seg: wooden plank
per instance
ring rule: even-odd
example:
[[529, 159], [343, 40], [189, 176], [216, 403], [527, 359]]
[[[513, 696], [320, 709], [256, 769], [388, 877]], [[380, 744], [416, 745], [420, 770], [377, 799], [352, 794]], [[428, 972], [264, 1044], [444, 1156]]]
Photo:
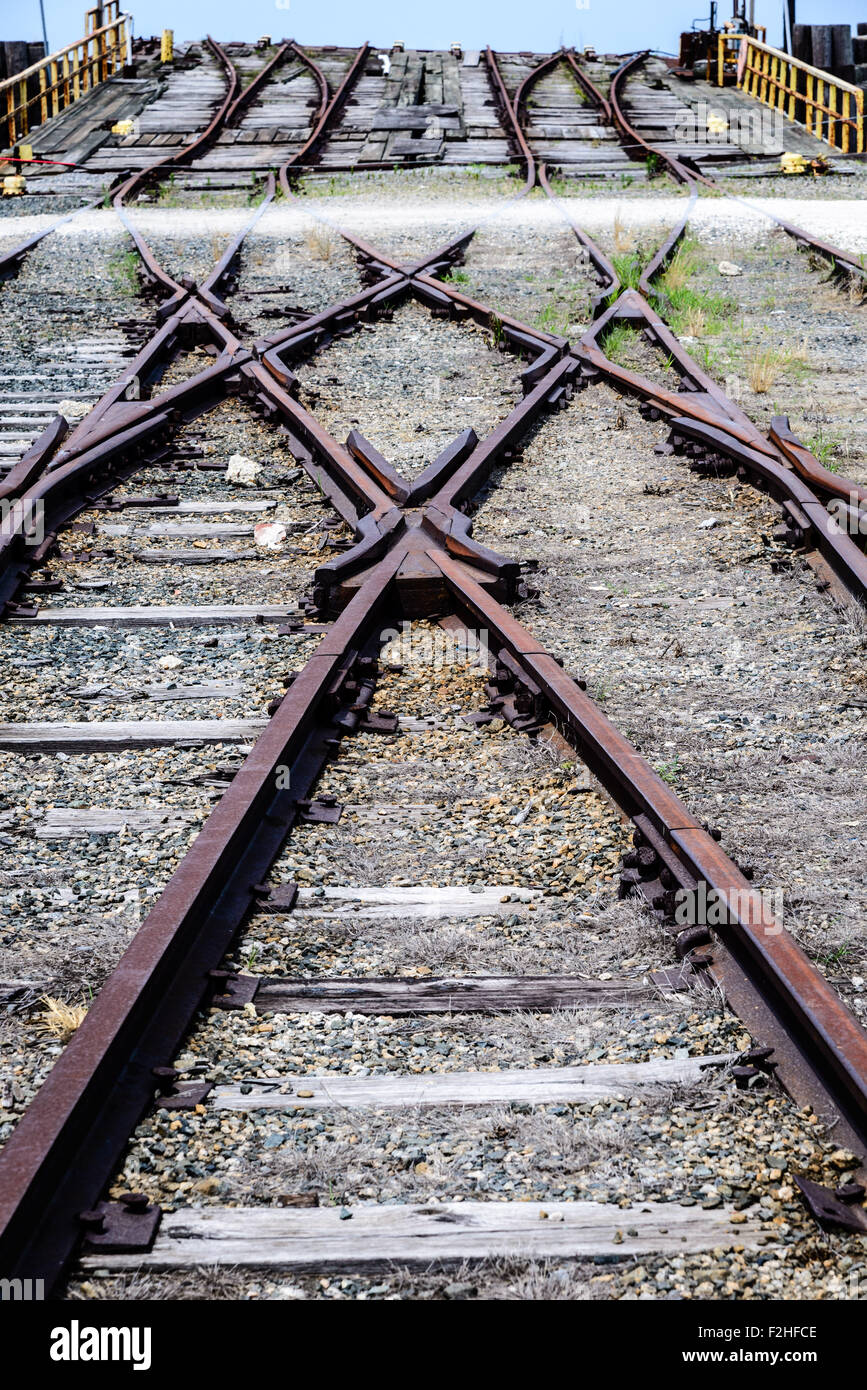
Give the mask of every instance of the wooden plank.
[[254, 1000], [258, 1012], [307, 1012], [403, 1015], [476, 1012], [489, 1013], [525, 1009], [547, 1012], [562, 1008], [632, 1006], [656, 997], [658, 992], [648, 985], [553, 975], [545, 976], [506, 976], [397, 979], [393, 977], [309, 979], [263, 979]]
[[[179, 502], [173, 505], [130, 505], [123, 508], [124, 514], [133, 515], [148, 514], [173, 517], [181, 514], [200, 515], [217, 515], [237, 513], [258, 513], [274, 509], [277, 505], [276, 500], [263, 499], [257, 500], [216, 502], [198, 501]], [[107, 508], [99, 507], [99, 511], [114, 510]]]
[[103, 751], [125, 748], [172, 745], [181, 742], [202, 743], [253, 742], [269, 722], [266, 718], [245, 720], [219, 719], [212, 720], [162, 721], [0, 724], [0, 748], [7, 751], [52, 753], [58, 751]]
[[106, 606], [83, 608], [46, 606], [40, 609], [34, 617], [10, 616], [9, 621], [34, 625], [79, 626], [115, 626], [132, 627], [165, 626], [185, 627], [201, 625], [226, 625], [281, 621], [295, 614], [294, 606], [261, 604], [257, 605], [145, 606], [114, 607]]
[[267, 1081], [251, 1078], [246, 1082], [215, 1087], [207, 1102], [215, 1109], [238, 1111], [295, 1109], [376, 1108], [458, 1105], [593, 1103], [608, 1098], [630, 1096], [652, 1088], [694, 1084], [708, 1079], [708, 1070], [734, 1062], [735, 1054], [716, 1054], [692, 1058], [670, 1058], [641, 1063], [600, 1064], [519, 1070], [451, 1072], [368, 1076], [331, 1074], [294, 1075]]
[[87, 1272], [137, 1268], [152, 1270], [222, 1266], [277, 1267], [288, 1270], [340, 1271], [349, 1268], [371, 1272], [394, 1265], [436, 1266], [498, 1258], [627, 1260], [636, 1256], [681, 1254], [737, 1245], [752, 1249], [766, 1236], [766, 1227], [756, 1217], [743, 1214], [739, 1224], [732, 1224], [733, 1209], [644, 1202], [623, 1211], [609, 1204], [589, 1202], [466, 1201], [350, 1207], [350, 1220], [336, 1207], [185, 1208], [164, 1214], [154, 1247], [148, 1254], [89, 1254], [80, 1261]]
[[[502, 914], [507, 915], [527, 909], [527, 905], [543, 898], [542, 890], [533, 888], [508, 888], [492, 885], [441, 886], [435, 885], [416, 885], [399, 887], [329, 886], [320, 889], [301, 888], [296, 911], [319, 916], [334, 916], [352, 912], [353, 916], [383, 920], [407, 918], [430, 918], [461, 917]], [[258, 911], [268, 912], [268, 905], [266, 901], [259, 905]]]
[[171, 538], [221, 539], [230, 538], [247, 538], [252, 537], [254, 529], [252, 525], [225, 523], [180, 523], [176, 524], [155, 522], [148, 525], [122, 524], [98, 524], [96, 533], [103, 536], [140, 538], [149, 537], [166, 539]]
[[222, 549], [168, 549], [153, 548], [132, 551], [129, 556], [131, 560], [142, 563], [163, 564], [200, 565], [256, 560], [261, 558], [260, 552], [254, 549], [247, 549], [235, 551]]
[[390, 151], [393, 155], [402, 157], [407, 156], [434, 158], [441, 153], [443, 146], [443, 141], [438, 137], [430, 139], [421, 138], [419, 139], [405, 138], [398, 136], [392, 140]]
[[195, 812], [174, 807], [148, 808], [83, 808], [55, 807], [47, 812], [36, 828], [36, 837], [42, 839], [60, 839], [85, 837], [92, 834], [109, 835], [118, 834], [125, 829], [138, 833], [169, 828], [181, 828], [198, 818]]

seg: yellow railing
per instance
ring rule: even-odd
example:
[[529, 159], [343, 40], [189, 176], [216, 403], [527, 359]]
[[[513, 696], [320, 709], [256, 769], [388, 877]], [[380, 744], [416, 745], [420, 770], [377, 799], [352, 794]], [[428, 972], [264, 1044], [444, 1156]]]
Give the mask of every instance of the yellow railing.
[[55, 116], [94, 87], [121, 69], [126, 61], [131, 15], [118, 13], [118, 2], [103, 7], [103, 13], [113, 11], [110, 21], [86, 34], [83, 38], [0, 83], [0, 118], [5, 122], [7, 143], [12, 147], [34, 127]]
[[87, 10], [85, 16], [85, 33], [90, 34], [118, 19], [120, 7], [119, 0], [107, 0], [104, 4]]
[[808, 132], [842, 151], [862, 153], [864, 149], [864, 90], [746, 35], [721, 36], [719, 41], [718, 81], [721, 86], [725, 70], [731, 65], [731, 45], [738, 44], [737, 59], [738, 84], [746, 93], [804, 125]]
[[[727, 76], [731, 75], [736, 77], [740, 50], [740, 40], [745, 36], [741, 34], [721, 32], [718, 36], [717, 71], [717, 86], [723, 86]], [[755, 36], [759, 41], [764, 42], [766, 38], [766, 26], [755, 26]]]

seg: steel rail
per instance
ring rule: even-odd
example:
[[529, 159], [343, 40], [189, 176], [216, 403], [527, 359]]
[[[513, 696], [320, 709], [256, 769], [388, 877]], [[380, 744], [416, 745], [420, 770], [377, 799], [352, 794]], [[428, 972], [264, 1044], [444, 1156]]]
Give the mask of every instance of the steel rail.
[[[0, 1161], [0, 1265], [6, 1278], [37, 1271], [50, 1290], [59, 1278], [84, 1234], [77, 1214], [95, 1208], [122, 1155], [127, 1139], [154, 1099], [155, 1071], [173, 1056], [195, 1013], [215, 991], [208, 972], [216, 970], [256, 900], [258, 886], [269, 872], [298, 813], [297, 803], [314, 782], [342, 731], [328, 716], [355, 697], [340, 698], [341, 685], [348, 679], [386, 601], [399, 559], [397, 553], [382, 564], [356, 595], [308, 661], [191, 846], [8, 1141]], [[280, 789], [279, 767], [291, 766], [292, 791]]]
[[226, 249], [213, 268], [201, 283], [196, 286], [196, 293], [219, 318], [228, 312], [226, 304], [218, 296], [217, 291], [228, 276], [241, 250], [243, 243], [258, 223], [273, 200], [276, 192], [276, 181], [273, 171], [269, 171], [262, 200], [248, 222], [229, 243]]
[[689, 220], [699, 196], [697, 188], [693, 187], [681, 218], [673, 227], [662, 244], [642, 271], [638, 283], [638, 290], [648, 300], [655, 300], [660, 303], [667, 304], [667, 299], [652, 283], [656, 276], [663, 272], [673, 257], [681, 240], [685, 234]]
[[[633, 291], [624, 292], [612, 303], [621, 285], [613, 266], [562, 205], [551, 188], [544, 163], [538, 169], [539, 184], [556, 205], [587, 252], [601, 281], [606, 276], [616, 282], [593, 300], [593, 316], [599, 321], [581, 341], [581, 346], [590, 350], [592, 363], [605, 374], [665, 410], [681, 408], [682, 413], [731, 432], [739, 443], [769, 454], [793, 470], [823, 497], [841, 499], [852, 509], [859, 534], [865, 534], [860, 507], [867, 499], [867, 491], [852, 481], [830, 473], [785, 426], [784, 436], [771, 430], [767, 442], [746, 415], [720, 389], [681, 347], [678, 339], [652, 311], [639, 310]], [[683, 377], [712, 399], [725, 418], [721, 421], [712, 421], [705, 410], [682, 395], [677, 396], [610, 362], [597, 341], [608, 321], [643, 318], [664, 349], [675, 358]], [[667, 298], [651, 283], [669, 262], [685, 232], [698, 196], [698, 183], [687, 168], [690, 196], [682, 215], [642, 273], [638, 284], [639, 295], [665, 309]], [[566, 57], [576, 76], [585, 80], [590, 97], [597, 105], [605, 99], [580, 67], [572, 50], [545, 60], [524, 79], [525, 88], [554, 62]], [[612, 102], [619, 111], [619, 83], [648, 56], [640, 53], [620, 66], [612, 82]], [[811, 245], [809, 235], [768, 214], [791, 234]], [[850, 572], [835, 551], [832, 563], [836, 573], [843, 578]], [[853, 591], [860, 599], [864, 589], [858, 577]], [[819, 242], [825, 254], [834, 255], [838, 249]], [[520, 125], [517, 104], [513, 113], [516, 124]]]
[[314, 122], [314, 127], [306, 143], [279, 168], [279, 180], [284, 193], [289, 194], [291, 189], [289, 171], [304, 160], [305, 156], [315, 152], [329, 125], [342, 108], [359, 76], [370, 49], [367, 41], [360, 47], [337, 89], [329, 98], [329, 88], [326, 78], [316, 63], [293, 41], [292, 47], [301, 60], [313, 71], [320, 88], [320, 103]]
[[226, 111], [223, 124], [227, 127], [234, 125], [238, 117], [258, 96], [262, 87], [267, 83], [287, 53], [294, 48], [294, 43], [290, 41], [281, 45], [271, 59], [262, 67], [249, 84], [238, 93]]
[[73, 211], [64, 215], [43, 229], [35, 233], [9, 250], [0, 254], [0, 283], [17, 274], [27, 253], [46, 237], [77, 217], [100, 206], [112, 194], [112, 190], [116, 185], [116, 180], [96, 198], [89, 201]]
[[[554, 69], [561, 61], [565, 61], [565, 50], [561, 48], [547, 58], [523, 78], [516, 90], [512, 105], [516, 121], [522, 128], [526, 117], [526, 102], [530, 91], [539, 79], [547, 72]], [[529, 148], [529, 139], [526, 140]]]
[[[678, 181], [694, 186], [698, 183], [710, 188], [718, 188], [718, 182], [713, 176], [702, 174], [645, 140], [628, 121], [621, 106], [621, 87], [634, 70], [646, 60], [648, 52], [637, 54], [622, 64], [613, 77], [611, 87], [611, 106], [615, 121], [626, 140], [637, 142], [647, 154], [653, 154], [668, 165]], [[763, 207], [759, 207], [736, 194], [725, 194], [734, 201], [751, 210], [762, 214], [774, 222], [803, 249], [814, 250], [832, 263], [838, 273], [858, 277], [867, 284], [867, 267], [854, 255], [819, 238]], [[653, 277], [648, 273], [648, 281]]]
[[574, 219], [550, 186], [546, 163], [542, 162], [538, 169], [538, 182], [548, 197], [558, 208], [593, 265], [601, 288], [591, 304], [591, 315], [595, 318], [601, 314], [613, 296], [617, 295], [621, 289], [620, 278], [613, 264], [597, 244], [587, 234]]
[[460, 607], [498, 639], [542, 691], [576, 743], [576, 750], [638, 827], [653, 826], [667, 851], [664, 861], [670, 873], [687, 889], [703, 881], [727, 907], [728, 923], [715, 928], [723, 944], [760, 990], [763, 999], [780, 1022], [787, 1040], [780, 1059], [786, 1083], [797, 1101], [814, 1104], [819, 1093], [825, 1092], [825, 1113], [841, 1113], [862, 1154], [867, 1153], [867, 1034], [729, 857], [668, 786], [606, 718], [592, 700], [528, 632], [452, 559], [437, 552], [434, 557]]
[[179, 167], [188, 162], [199, 148], [208, 144], [213, 137], [223, 126], [227, 116], [235, 101], [239, 84], [237, 70], [220, 44], [208, 35], [206, 43], [222, 66], [227, 80], [227, 88], [222, 102], [206, 128], [188, 145], [168, 155], [130, 176], [114, 197], [115, 206], [120, 206], [133, 191], [143, 186], [161, 170]]
[[536, 180], [536, 161], [522, 130], [497, 63], [494, 51], [488, 46], [485, 51], [485, 59], [490, 77], [503, 114], [507, 120], [512, 136], [525, 167], [525, 182], [524, 191], [529, 192], [534, 187]]
[[[420, 558], [438, 571], [457, 603], [493, 632], [543, 694], [576, 741], [577, 750], [643, 832], [661, 836], [660, 857], [678, 884], [688, 888], [704, 881], [727, 907], [730, 921], [718, 934], [785, 1029], [781, 1076], [795, 1096], [840, 1114], [862, 1147], [867, 1138], [867, 1036], [766, 908], [763, 900], [715, 841], [557, 663], [435, 538], [440, 526], [434, 497], [428, 529], [392, 527], [390, 549], [367, 577], [280, 704], [270, 724], [197, 839], [16, 1129], [0, 1164], [0, 1262], [12, 1277], [59, 1278], [82, 1236], [75, 1213], [94, 1208], [119, 1161], [124, 1144], [153, 1097], [155, 1071], [175, 1051], [195, 1010], [208, 998], [208, 971], [215, 969], [254, 903], [257, 889], [293, 823], [300, 782], [293, 776], [293, 794], [276, 792], [275, 767], [298, 762], [303, 744], [309, 753], [306, 790], [326, 757], [328, 732], [315, 720], [339, 669], [348, 670], [358, 649], [375, 637], [373, 623], [391, 591], [403, 614], [415, 615]], [[454, 474], [452, 494], [470, 484], [465, 466]]]
[[[323, 730], [313, 730], [327, 680], [337, 668], [348, 670], [359, 642], [372, 640], [372, 610], [394, 599], [403, 615], [429, 611], [436, 578], [459, 603], [487, 621], [576, 736], [580, 750], [645, 834], [659, 836], [661, 856], [680, 884], [709, 883], [735, 915], [724, 939], [741, 975], [758, 981], [780, 1026], [782, 1078], [793, 1092], [834, 1104], [861, 1143], [865, 1132], [865, 1036], [777, 923], [766, 940], [751, 918], [761, 910], [753, 889], [667, 788], [533, 639], [502, 610], [477, 576], [481, 570], [503, 582], [518, 568], [472, 541], [470, 520], [457, 510], [541, 408], [554, 406], [591, 353], [563, 355], [516, 409], [481, 445], [465, 431], [417, 493], [358, 436], [345, 451], [273, 379], [265, 365], [230, 353], [210, 371], [221, 390], [228, 373], [249, 380], [254, 393], [264, 395], [312, 454], [317, 450], [333, 465], [333, 499], [361, 537], [355, 553], [317, 570], [348, 603], [328, 638], [304, 669], [245, 765], [251, 776], [233, 783], [10, 1140], [0, 1170], [10, 1176], [0, 1208], [0, 1257], [12, 1274], [59, 1275], [79, 1242], [75, 1213], [94, 1205], [115, 1168], [124, 1143], [154, 1092], [152, 1069], [169, 1057], [207, 991], [207, 974], [220, 960], [255, 897], [255, 885], [274, 858], [293, 820], [292, 806], [271, 801], [274, 763], [298, 756], [305, 730], [326, 743]], [[51, 521], [80, 509], [80, 478], [103, 465], [102, 450], [109, 447], [130, 466], [117, 436], [43, 480], [41, 496], [56, 498]], [[17, 532], [4, 538], [13, 570], [22, 546]], [[160, 397], [137, 427], [149, 439]], [[322, 763], [317, 752], [308, 767], [310, 785]], [[376, 505], [359, 516], [351, 498]], [[774, 464], [755, 450], [760, 469]], [[722, 435], [729, 423], [711, 415]], [[101, 1135], [98, 1152], [90, 1146], [93, 1133]], [[430, 496], [420, 515], [408, 513]]]
[[[69, 429], [60, 416], [63, 428], [49, 427], [7, 476], [0, 491], [0, 499], [20, 497], [47, 466], [58, 466], [82, 451], [105, 442], [156, 407], [153, 402], [139, 404], [128, 400], [131, 388], [139, 394], [143, 383], [159, 369], [162, 359], [172, 355], [184, 333], [206, 331], [220, 352], [234, 354], [241, 350], [240, 341], [217, 320], [228, 311], [214, 292], [229, 272], [246, 238], [275, 196], [275, 179], [269, 174], [264, 197], [246, 226], [236, 235], [201, 286], [178, 283], [160, 267], [149, 246], [128, 217], [122, 203], [131, 186], [129, 179], [119, 190], [113, 206], [132, 239], [148, 278], [171, 296], [157, 312], [164, 321], [130, 364], [124, 376], [105, 393], [71, 435], [64, 450], [51, 459]], [[231, 98], [238, 82], [236, 69], [220, 46], [208, 40], [230, 77], [223, 103], [207, 130], [174, 156], [154, 162], [142, 174], [154, 174], [173, 160], [180, 160], [215, 138], [226, 121], [239, 112], [241, 97]], [[251, 100], [288, 50], [289, 45], [283, 45], [242, 95]], [[181, 396], [194, 395], [200, 373], [183, 387]], [[46, 232], [9, 254], [22, 254]], [[52, 230], [78, 214], [70, 214], [47, 230]]]
[[579, 64], [573, 48], [569, 48], [564, 54], [566, 61], [570, 67], [577, 82], [591, 103], [602, 115], [604, 124], [610, 125], [614, 121], [610, 102]]
[[714, 187], [713, 181], [667, 152], [653, 146], [634, 128], [625, 115], [621, 103], [621, 86], [632, 72], [644, 63], [648, 55], [647, 50], [626, 60], [617, 70], [612, 78], [610, 90], [610, 107], [614, 121], [622, 137], [623, 148], [630, 158], [640, 160], [650, 155], [663, 161], [677, 181], [689, 185], [697, 182], [709, 187]]

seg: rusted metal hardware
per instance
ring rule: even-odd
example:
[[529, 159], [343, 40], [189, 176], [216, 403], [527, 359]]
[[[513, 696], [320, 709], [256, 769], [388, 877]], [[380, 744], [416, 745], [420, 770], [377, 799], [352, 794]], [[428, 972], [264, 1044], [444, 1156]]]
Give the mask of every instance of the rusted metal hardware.
[[296, 49], [293, 42], [283, 42], [272, 57], [259, 71], [248, 85], [240, 90], [226, 109], [223, 123], [227, 128], [237, 124], [239, 117], [259, 96], [263, 87], [267, 84], [288, 53]]
[[811, 1213], [822, 1228], [828, 1230], [843, 1230], [862, 1235], [867, 1234], [867, 1213], [863, 1205], [865, 1190], [860, 1183], [853, 1183], [834, 1189], [829, 1188], [796, 1174], [793, 1179], [800, 1190]]
[[257, 224], [275, 196], [276, 182], [274, 172], [269, 172], [263, 197], [251, 219], [232, 240], [209, 274], [194, 291], [220, 319], [228, 313], [227, 306], [217, 292], [230, 292], [234, 287], [237, 265], [243, 243]]
[[[0, 1164], [0, 1266], [10, 1274], [56, 1279], [81, 1239], [80, 1212], [93, 1213], [129, 1135], [159, 1089], [164, 1106], [193, 1104], [199, 1082], [181, 1084], [167, 1063], [200, 1005], [236, 1006], [247, 987], [241, 977], [220, 973], [220, 962], [250, 910], [290, 911], [297, 895], [295, 884], [267, 890], [263, 882], [293, 824], [310, 813], [333, 822], [340, 810], [310, 796], [320, 771], [348, 732], [373, 725], [394, 729], [393, 717], [370, 709], [383, 630], [396, 616], [417, 617], [451, 606], [493, 635], [497, 650], [490, 698], [516, 726], [531, 732], [552, 714], [637, 828], [633, 883], [659, 913], [670, 910], [673, 893], [706, 891], [726, 908], [723, 924], [678, 932], [676, 953], [723, 986], [740, 1014], [771, 1049], [742, 1062], [746, 1084], [774, 1069], [794, 1097], [838, 1119], [837, 1132], [863, 1151], [867, 1144], [867, 1037], [730, 859], [580, 688], [496, 600], [521, 596], [520, 566], [476, 543], [465, 508], [495, 465], [514, 455], [530, 422], [602, 372], [620, 381], [670, 418], [678, 434], [744, 463], [782, 488], [816, 530], [832, 519], [779, 453], [794, 446], [781, 428], [771, 444], [698, 369], [639, 296], [622, 295], [575, 350], [512, 320], [512, 347], [540, 352], [524, 399], [483, 442], [466, 430], [415, 483], [405, 479], [357, 432], [343, 448], [291, 396], [291, 375], [278, 356], [310, 325], [296, 325], [267, 348], [271, 361], [256, 361], [193, 291], [143, 368], [153, 364], [175, 330], [207, 332], [221, 353], [214, 367], [153, 401], [133, 403], [114, 396], [28, 496], [45, 501], [51, 532], [140, 466], [133, 450], [153, 444], [176, 410], [197, 412], [229, 389], [240, 390], [287, 434], [291, 450], [312, 478], [325, 469], [324, 493], [357, 534], [355, 547], [317, 570], [313, 603], [341, 614], [276, 706], [269, 723], [8, 1143]], [[609, 362], [598, 342], [612, 321], [640, 321], [662, 346], [677, 348], [683, 389], [669, 393]], [[0, 533], [1, 599], [9, 600], [34, 561], [15, 526]], [[374, 252], [380, 290], [392, 280], [441, 291], [450, 306], [463, 298], [416, 268], [399, 268]], [[289, 765], [291, 793], [275, 773]], [[340, 305], [321, 322], [334, 328]]]
[[858, 509], [858, 520], [864, 519], [861, 534], [867, 533], [867, 513], [862, 509], [867, 508], [867, 487], [833, 473], [822, 465], [805, 445], [792, 433], [787, 415], [773, 416], [768, 436], [771, 443], [775, 445], [799, 474], [823, 497], [840, 499]]
[[115, 180], [113, 184], [96, 198], [87, 202], [77, 209], [59, 218], [7, 251], [0, 253], [0, 283], [16, 275], [29, 251], [46, 237], [79, 216], [102, 205], [106, 197], [110, 196], [119, 181]]
[[114, 1254], [125, 1253], [146, 1253], [152, 1248], [160, 1223], [162, 1212], [158, 1206], [150, 1203], [144, 1193], [124, 1193], [117, 1202], [100, 1202], [92, 1208], [79, 1213], [78, 1220], [83, 1239], [83, 1249], [90, 1253]]
[[20, 461], [11, 468], [0, 484], [0, 501], [10, 499], [19, 495], [29, 487], [41, 474], [68, 432], [68, 425], [63, 416], [57, 415], [33, 443]]
[[208, 36], [205, 41], [223, 69], [227, 83], [223, 101], [207, 127], [191, 143], [179, 150], [175, 151], [132, 175], [121, 186], [114, 198], [115, 207], [121, 206], [135, 191], [140, 190], [163, 171], [179, 167], [189, 162], [198, 150], [206, 148], [223, 127], [226, 119], [235, 104], [240, 84], [237, 70], [220, 44]]
[[202, 1103], [212, 1089], [210, 1083], [204, 1082], [180, 1083], [180, 1072], [172, 1066], [153, 1067], [151, 1072], [156, 1088], [155, 1103], [158, 1108], [170, 1110], [193, 1110]]
[[686, 893], [700, 884], [724, 907], [724, 923], [712, 929], [716, 944], [711, 972], [727, 982], [735, 971], [757, 991], [775, 1023], [774, 1037], [759, 1033], [775, 1050], [781, 1082], [803, 1103], [815, 1104], [824, 1114], [841, 1116], [847, 1133], [861, 1153], [867, 1151], [867, 1035], [782, 926], [762, 896], [664, 782], [613, 727], [594, 703], [520, 624], [453, 559], [439, 550], [432, 558], [443, 573], [460, 613], [487, 631], [540, 690], [579, 754], [640, 831], [642, 842], [655, 856], [641, 867], [648, 876], [667, 870], [676, 888]]
[[[209, 971], [209, 977], [215, 989], [210, 1001], [211, 1006], [225, 1010], [235, 1010], [245, 1008], [247, 1004], [253, 1002], [261, 982], [260, 978], [222, 969]], [[256, 900], [256, 911], [262, 911], [261, 901]]]
[[661, 312], [671, 312], [671, 306], [662, 292], [655, 288], [653, 281], [668, 265], [685, 233], [691, 215], [698, 199], [698, 190], [693, 186], [686, 206], [682, 215], [660, 247], [641, 273], [638, 284], [639, 292], [648, 300], [656, 303]]

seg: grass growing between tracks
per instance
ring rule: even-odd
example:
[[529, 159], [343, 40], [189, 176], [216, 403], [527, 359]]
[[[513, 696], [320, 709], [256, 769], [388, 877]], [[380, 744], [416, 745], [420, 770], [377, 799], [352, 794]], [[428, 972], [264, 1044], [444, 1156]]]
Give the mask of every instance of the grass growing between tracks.
[[636, 371], [657, 381], [667, 387], [675, 387], [679, 379], [673, 367], [673, 359], [660, 353], [644, 339], [642, 331], [627, 323], [614, 323], [600, 344], [609, 360], [632, 371]]
[[140, 287], [138, 273], [138, 255], [133, 251], [120, 251], [108, 261], [108, 270], [114, 286], [124, 294], [138, 295]]
[[[557, 270], [545, 278], [544, 289], [549, 296], [536, 315], [534, 321], [535, 326], [555, 335], [568, 337], [571, 330], [587, 323], [590, 313], [590, 298], [585, 286], [572, 280], [569, 271]], [[528, 279], [536, 278], [528, 275]]]
[[684, 236], [657, 284], [657, 288], [664, 294], [673, 311], [665, 316], [676, 334], [690, 336], [714, 335], [721, 331], [726, 321], [734, 315], [737, 305], [730, 296], [718, 292], [698, 289], [693, 279], [706, 258], [703, 250], [695, 239]]

